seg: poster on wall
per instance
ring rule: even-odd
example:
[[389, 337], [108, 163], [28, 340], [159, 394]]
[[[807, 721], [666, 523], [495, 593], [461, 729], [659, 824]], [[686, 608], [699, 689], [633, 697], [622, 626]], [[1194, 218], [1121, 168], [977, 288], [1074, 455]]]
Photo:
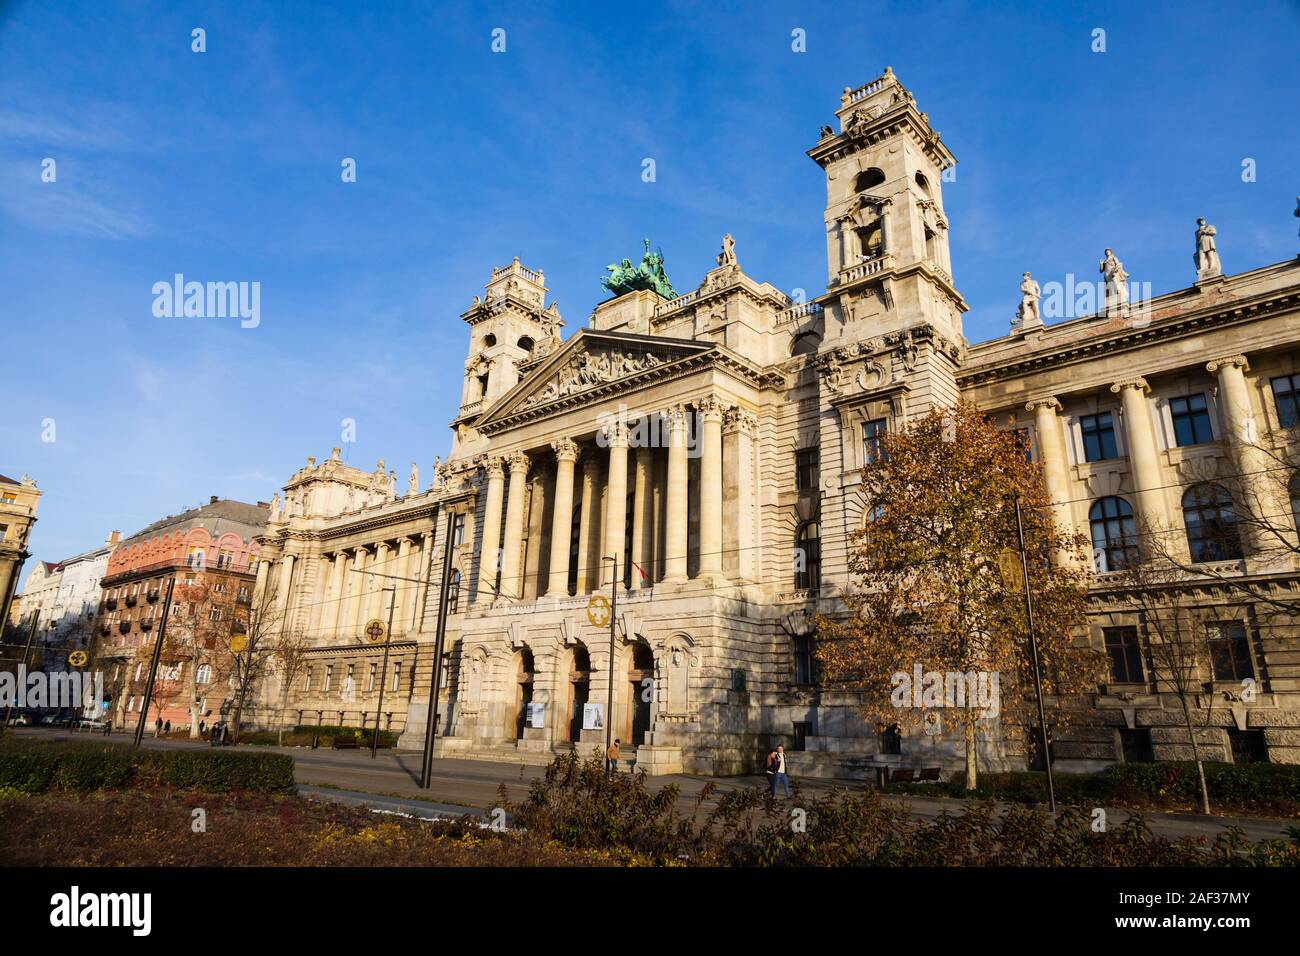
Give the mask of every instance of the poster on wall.
[[596, 703], [586, 703], [583, 707], [583, 722], [582, 726], [584, 730], [599, 730], [604, 729], [604, 705]]
[[545, 704], [531, 703], [527, 705], [527, 726], [534, 728], [540, 728], [544, 727], [544, 722]]

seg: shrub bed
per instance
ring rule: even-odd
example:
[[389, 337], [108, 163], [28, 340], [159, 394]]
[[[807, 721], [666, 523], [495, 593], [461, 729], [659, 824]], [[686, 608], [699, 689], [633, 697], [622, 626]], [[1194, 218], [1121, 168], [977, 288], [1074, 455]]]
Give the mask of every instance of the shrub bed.
[[0, 788], [8, 787], [29, 794], [53, 790], [85, 792], [134, 786], [164, 785], [182, 789], [198, 789], [214, 792], [244, 790], [283, 794], [293, 790], [293, 760], [285, 755], [241, 753], [217, 750], [137, 750], [131, 746], [106, 743], [12, 740], [0, 747]]
[[[366, 729], [333, 725], [298, 725], [293, 728], [293, 734], [306, 736], [309, 744], [311, 737], [320, 736], [322, 746], [330, 746], [334, 738], [342, 737], [358, 739], [363, 746], [370, 747], [372, 737], [375, 732], [373, 728]], [[379, 731], [379, 747], [395, 748], [398, 735], [390, 731]]]

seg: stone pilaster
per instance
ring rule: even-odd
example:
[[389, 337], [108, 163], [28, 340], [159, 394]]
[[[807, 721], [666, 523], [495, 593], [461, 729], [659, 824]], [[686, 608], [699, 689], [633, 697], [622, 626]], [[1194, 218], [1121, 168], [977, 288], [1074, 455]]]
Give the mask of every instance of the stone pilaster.
[[475, 601], [494, 600], [496, 596], [497, 571], [501, 568], [499, 551], [503, 500], [504, 476], [504, 463], [500, 457], [488, 457], [482, 463], [486, 477], [486, 494]]
[[687, 420], [685, 410], [680, 404], [664, 411], [663, 416], [668, 423], [669, 437], [668, 472], [665, 499], [665, 529], [664, 582], [684, 582], [687, 577], [688, 485], [687, 436]]
[[578, 447], [571, 439], [561, 439], [551, 444], [556, 458], [556, 469], [550, 538], [549, 565], [549, 579], [546, 594], [550, 596], [566, 596], [568, 591], [575, 465], [578, 455]]
[[713, 579], [721, 576], [723, 563], [722, 506], [723, 502], [722, 471], [722, 428], [723, 408], [716, 398], [709, 396], [699, 402], [698, 409], [700, 424], [701, 455], [700, 464], [700, 542], [699, 573], [701, 577]]
[[520, 561], [522, 546], [524, 500], [526, 481], [530, 460], [523, 452], [514, 452], [507, 459], [510, 475], [507, 499], [501, 565], [501, 592], [503, 597], [518, 600], [522, 593], [522, 580], [520, 572]]
[[724, 554], [723, 570], [729, 576], [744, 581], [757, 581], [757, 551], [754, 532], [756, 524], [755, 519], [754, 443], [757, 431], [757, 419], [755, 415], [736, 406], [725, 411], [722, 430], [724, 489], [724, 511], [729, 516], [724, 528], [723, 544]]
[[[614, 422], [603, 431], [608, 451], [603, 548], [600, 556], [602, 585], [607, 585], [614, 581], [615, 567], [621, 580], [624, 569], [626, 519], [628, 436], [626, 426], [623, 422]], [[613, 561], [604, 560], [611, 557], [617, 559]]]

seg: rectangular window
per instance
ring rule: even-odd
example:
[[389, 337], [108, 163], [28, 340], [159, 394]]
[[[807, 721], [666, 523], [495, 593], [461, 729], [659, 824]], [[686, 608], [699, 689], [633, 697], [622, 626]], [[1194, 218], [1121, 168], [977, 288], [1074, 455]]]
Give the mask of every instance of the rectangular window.
[[1123, 729], [1119, 731], [1122, 758], [1124, 763], [1148, 763], [1154, 761], [1150, 730], [1143, 728]]
[[883, 456], [883, 447], [882, 442], [887, 430], [887, 421], [883, 418], [866, 421], [863, 426], [863, 465], [875, 463]]
[[1093, 415], [1081, 416], [1079, 420], [1083, 442], [1085, 460], [1091, 462], [1117, 458], [1118, 452], [1112, 415], [1109, 411]]
[[369, 668], [366, 690], [368, 692], [374, 691], [376, 685], [378, 664], [374, 663], [370, 663]]
[[1213, 434], [1207, 400], [1204, 392], [1190, 396], [1173, 398], [1169, 401], [1176, 443], [1178, 447], [1207, 443], [1213, 440]]
[[878, 739], [879, 753], [883, 755], [901, 755], [901, 732], [898, 724], [890, 724], [880, 730]]
[[794, 684], [799, 685], [811, 685], [813, 681], [813, 641], [811, 635], [796, 635], [793, 640], [794, 672]]
[[327, 665], [325, 669], [325, 676], [324, 680], [323, 691], [327, 693], [331, 690], [332, 686], [333, 669], [333, 665]]
[[807, 722], [793, 722], [793, 742], [791, 750], [795, 752], [802, 752], [806, 750], [806, 741], [811, 732], [811, 723]]
[[1017, 445], [1022, 451], [1026, 462], [1033, 462], [1033, 457], [1032, 442], [1029, 429], [1025, 427], [1013, 428], [1013, 435], [1016, 441]]
[[400, 662], [394, 662], [393, 666], [390, 691], [396, 691], [399, 689], [401, 676], [401, 670], [402, 666]]
[[1237, 764], [1248, 763], [1265, 763], [1269, 762], [1268, 751], [1262, 730], [1238, 730], [1234, 728], [1227, 731], [1229, 740], [1233, 763]]
[[1116, 683], [1143, 683], [1143, 670], [1137, 628], [1132, 626], [1103, 628], [1104, 643], [1110, 660], [1111, 680]]
[[459, 546], [463, 543], [465, 527], [465, 514], [456, 514], [453, 518], [453, 546]]
[[1240, 621], [1221, 621], [1208, 624], [1209, 647], [1214, 679], [1221, 681], [1236, 681], [1255, 677], [1249, 650], [1245, 623]]
[[813, 448], [796, 451], [796, 487], [798, 491], [816, 491], [819, 484], [819, 449]]
[[1279, 424], [1284, 428], [1288, 428], [1300, 426], [1300, 373], [1291, 375], [1274, 378], [1271, 382]]
[[311, 692], [313, 673], [313, 667], [309, 665], [305, 668], [304, 692]]

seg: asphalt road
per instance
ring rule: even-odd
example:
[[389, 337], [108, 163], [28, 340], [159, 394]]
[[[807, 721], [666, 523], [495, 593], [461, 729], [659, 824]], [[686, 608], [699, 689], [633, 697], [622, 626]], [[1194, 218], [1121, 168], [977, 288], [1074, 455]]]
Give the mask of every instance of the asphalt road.
[[[482, 815], [499, 803], [498, 788], [504, 784], [512, 801], [524, 798], [530, 782], [543, 776], [544, 767], [458, 758], [435, 758], [430, 790], [421, 790], [418, 785], [422, 756], [419, 752], [380, 750], [373, 760], [368, 750], [312, 750], [303, 748], [249, 747], [243, 749], [283, 753], [295, 759], [295, 779], [304, 795], [354, 804], [364, 802], [379, 809], [431, 817], [469, 813]], [[1152, 833], [1172, 839], [1204, 835], [1211, 840], [1232, 825], [1240, 828], [1252, 842], [1271, 837], [1286, 837], [1290, 821], [1257, 817], [1228, 817], [1167, 813], [1147, 813], [1146, 818]], [[717, 778], [687, 775], [648, 778], [654, 790], [673, 783], [680, 787], [679, 807], [685, 812], [693, 811], [701, 791], [711, 782], [719, 792], [766, 785], [763, 775]], [[960, 811], [965, 802], [959, 799], [886, 795], [887, 800], [903, 802], [915, 817], [926, 819]], [[795, 780], [806, 794], [820, 796], [836, 785], [857, 790], [861, 782], [804, 778]], [[69, 739], [103, 739], [103, 735], [42, 728], [13, 728], [15, 735], [37, 735]], [[149, 748], [181, 748], [208, 747], [206, 743], [146, 737], [144, 743]], [[1113, 827], [1127, 818], [1125, 811], [1107, 808], [1108, 821]], [[130, 742], [130, 734], [112, 734], [113, 742]]]

